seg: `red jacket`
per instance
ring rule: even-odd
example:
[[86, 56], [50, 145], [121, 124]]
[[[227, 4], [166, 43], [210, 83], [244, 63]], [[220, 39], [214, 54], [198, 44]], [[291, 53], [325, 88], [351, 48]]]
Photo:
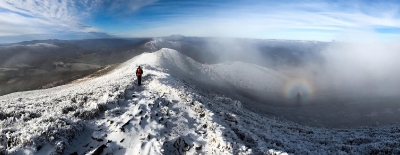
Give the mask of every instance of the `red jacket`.
[[137, 68], [136, 72], [136, 76], [142, 76], [143, 72], [144, 71], [140, 68]]

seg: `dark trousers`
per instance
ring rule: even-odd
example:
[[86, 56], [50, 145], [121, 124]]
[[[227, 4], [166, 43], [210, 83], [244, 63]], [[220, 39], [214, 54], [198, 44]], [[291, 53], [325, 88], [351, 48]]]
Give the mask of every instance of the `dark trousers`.
[[141, 85], [141, 76], [137, 76], [138, 81], [138, 85]]

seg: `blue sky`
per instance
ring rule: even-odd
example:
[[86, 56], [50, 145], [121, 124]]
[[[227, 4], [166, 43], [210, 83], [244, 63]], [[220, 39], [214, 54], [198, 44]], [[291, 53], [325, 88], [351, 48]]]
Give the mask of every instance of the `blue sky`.
[[306, 1], [284, 0], [279, 1], [253, 0], [205, 0], [201, 1], [173, 0], [71, 0], [0, 0], [0, 42], [8, 42], [37, 39], [75, 39], [117, 37], [156, 37], [177, 34], [189, 36], [216, 37], [230, 37], [272, 39], [317, 40], [323, 41], [344, 40], [351, 36], [356, 39], [364, 36], [372, 36], [380, 40], [400, 40], [400, 2], [394, 1], [367, 1], [355, 0], [342, 1], [332, 0]]

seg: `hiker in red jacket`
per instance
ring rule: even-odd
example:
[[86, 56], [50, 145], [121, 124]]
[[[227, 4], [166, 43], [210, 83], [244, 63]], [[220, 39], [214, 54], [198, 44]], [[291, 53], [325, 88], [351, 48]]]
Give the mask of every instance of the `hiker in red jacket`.
[[143, 72], [143, 71], [140, 66], [139, 66], [136, 71], [136, 75], [138, 80], [138, 84], [140, 87], [141, 83], [141, 79]]

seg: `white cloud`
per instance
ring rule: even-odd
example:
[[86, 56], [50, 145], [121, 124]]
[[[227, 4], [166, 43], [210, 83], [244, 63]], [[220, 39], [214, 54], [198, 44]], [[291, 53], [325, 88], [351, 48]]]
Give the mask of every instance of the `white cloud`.
[[[144, 6], [155, 2], [155, 0], [146, 1], [144, 0], [135, 0], [131, 1], [127, 0], [119, 0], [115, 1], [109, 0], [104, 1], [102, 0], [84, 0], [80, 1], [62, 0], [4, 0], [0, 2], [0, 21], [1, 25], [0, 32], [0, 36], [12, 35], [35, 34], [45, 34], [63, 32], [69, 31], [74, 32], [102, 32], [97, 28], [84, 24], [84, 20], [91, 17], [93, 12], [94, 13], [105, 10], [104, 9], [111, 11], [109, 8], [110, 6], [119, 11], [124, 10], [128, 12], [134, 11]], [[129, 7], [127, 9], [122, 7]]]
[[0, 12], [0, 26], [1, 24], [0, 32], [0, 36], [11, 35], [32, 34], [38, 34], [47, 32], [52, 27], [46, 28], [44, 28], [43, 25], [46, 25], [50, 26], [54, 24], [46, 20], [37, 18], [31, 18], [27, 17], [14, 13], [4, 12]]
[[7, 0], [0, 2], [0, 8], [3, 8], [9, 11], [4, 11], [0, 12], [1, 16], [0, 21], [2, 24], [2, 28], [0, 28], [0, 35], [15, 35], [34, 34], [38, 34], [53, 33], [61, 31], [67, 31], [74, 30], [83, 28], [79, 25], [80, 19], [78, 15], [79, 11], [74, 8], [75, 4], [73, 1], [69, 1], [63, 0], [57, 1], [47, 0], [43, 1], [37, 0]]
[[110, 6], [110, 10], [114, 11], [118, 11], [123, 13], [130, 13], [150, 4], [151, 4], [157, 1], [158, 0], [127, 0], [129, 1], [123, 0], [112, 0], [112, 5]]
[[247, 4], [231, 6], [227, 6], [221, 5], [216, 7], [219, 9], [205, 11], [193, 9], [183, 13], [185, 15], [166, 15], [162, 23], [156, 22], [149, 22], [142, 27], [148, 27], [148, 30], [141, 30], [132, 32], [133, 36], [155, 36], [176, 34], [208, 36], [235, 37], [264, 38], [272, 38], [276, 37], [281, 38], [279, 35], [287, 37], [287, 39], [303, 39], [314, 38], [320, 40], [331, 40], [337, 38], [334, 36], [355, 31], [372, 30], [376, 28], [386, 27], [393, 28], [400, 28], [400, 20], [396, 11], [398, 6], [389, 4], [383, 5], [369, 4], [349, 3], [343, 2], [342, 4], [314, 3], [301, 3], [285, 4], [276, 2], [272, 4], [269, 2], [255, 4]]
[[75, 3], [74, 1], [62, 0], [57, 1], [49, 0], [6, 0], [6, 2], [2, 3], [1, 6], [11, 10], [17, 13], [24, 14], [32, 17], [47, 18], [56, 19], [62, 21], [74, 21], [78, 19], [76, 16], [77, 11], [75, 7]]

